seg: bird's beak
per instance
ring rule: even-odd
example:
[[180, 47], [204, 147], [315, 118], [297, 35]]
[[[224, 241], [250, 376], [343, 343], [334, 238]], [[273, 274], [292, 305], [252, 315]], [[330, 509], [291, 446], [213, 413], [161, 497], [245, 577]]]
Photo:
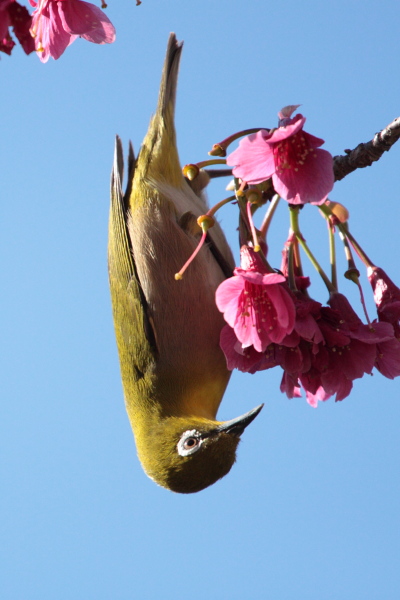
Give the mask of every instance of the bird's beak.
[[235, 436], [239, 437], [243, 432], [246, 427], [253, 421], [260, 412], [264, 405], [263, 403], [257, 407], [253, 409], [245, 414], [234, 419], [224, 422], [220, 425], [213, 431], [216, 433], [228, 433]]

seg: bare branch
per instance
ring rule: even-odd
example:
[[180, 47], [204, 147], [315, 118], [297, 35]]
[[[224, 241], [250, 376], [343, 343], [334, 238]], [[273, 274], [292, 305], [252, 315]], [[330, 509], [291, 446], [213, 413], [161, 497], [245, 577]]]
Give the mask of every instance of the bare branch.
[[391, 122], [388, 126], [374, 136], [372, 140], [366, 143], [360, 143], [354, 150], [345, 150], [345, 155], [334, 156], [334, 172], [336, 181], [341, 180], [350, 173], [359, 168], [363, 168], [372, 165], [372, 163], [380, 159], [384, 152], [389, 150], [394, 143], [400, 138], [400, 116]]

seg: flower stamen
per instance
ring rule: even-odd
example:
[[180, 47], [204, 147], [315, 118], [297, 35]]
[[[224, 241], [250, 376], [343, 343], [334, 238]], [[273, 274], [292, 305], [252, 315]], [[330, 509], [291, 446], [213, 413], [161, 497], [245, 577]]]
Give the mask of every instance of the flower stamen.
[[208, 229], [212, 227], [216, 223], [213, 217], [207, 214], [200, 216], [197, 220], [197, 222], [202, 229], [203, 233], [197, 246], [192, 254], [183, 266], [178, 273], [175, 274], [175, 280], [181, 280], [185, 271], [197, 255], [204, 244], [207, 234]]

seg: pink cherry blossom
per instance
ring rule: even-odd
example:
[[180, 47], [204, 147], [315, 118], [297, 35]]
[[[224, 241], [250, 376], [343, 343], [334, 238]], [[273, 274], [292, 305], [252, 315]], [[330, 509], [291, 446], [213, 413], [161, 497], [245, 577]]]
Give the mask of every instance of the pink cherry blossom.
[[301, 397], [301, 390], [297, 376], [284, 371], [280, 387], [280, 391], [286, 394], [288, 398], [294, 398]]
[[264, 353], [256, 351], [253, 346], [243, 348], [236, 336], [234, 329], [226, 324], [221, 331], [220, 340], [220, 345], [225, 355], [227, 363], [228, 370], [238, 369], [239, 371], [253, 374], [258, 371], [276, 366], [277, 363], [272, 360]]
[[390, 379], [400, 376], [400, 341], [394, 336], [393, 339], [377, 344], [377, 355], [375, 365], [379, 372], [386, 377]]
[[30, 34], [30, 30], [32, 19], [25, 7], [13, 0], [0, 0], [0, 51], [10, 55], [15, 44], [9, 32], [9, 28], [13, 26], [13, 32], [27, 55], [34, 50], [34, 42]]
[[15, 46], [15, 42], [13, 41], [9, 32], [9, 28], [11, 27], [11, 21], [9, 13], [9, 6], [13, 0], [0, 0], [0, 51], [10, 55], [14, 46]]
[[336, 401], [342, 400], [349, 395], [355, 379], [363, 377], [365, 373], [370, 374], [377, 361], [378, 343], [385, 343], [393, 339], [393, 328], [384, 324], [374, 322], [371, 326], [363, 324], [344, 296], [338, 293], [332, 293], [329, 300], [330, 307], [322, 307], [318, 324], [324, 338], [324, 342], [318, 346], [318, 350], [312, 352], [311, 369], [307, 372], [299, 375], [300, 381], [306, 392], [307, 401], [314, 407], [318, 401], [325, 400], [331, 396], [336, 395]]
[[31, 5], [36, 6], [33, 16], [31, 32], [35, 39], [36, 50], [41, 61], [46, 63], [50, 56], [57, 60], [69, 45], [79, 36], [91, 42], [99, 44], [112, 43], [115, 39], [115, 28], [101, 9], [90, 3], [79, 0], [41, 0], [37, 2], [30, 0]]
[[[306, 399], [308, 403], [311, 406], [315, 408], [318, 406], [318, 402], [322, 402], [328, 400], [332, 394], [327, 392], [322, 383], [321, 373], [317, 370], [311, 369], [306, 373], [300, 375], [300, 380], [306, 394]], [[344, 397], [348, 395], [351, 391], [352, 383], [345, 380], [336, 383], [333, 394], [336, 392]]]
[[379, 343], [377, 347], [378, 351], [376, 362], [376, 368], [386, 377], [392, 379], [400, 375], [400, 290], [388, 276], [383, 269], [376, 267], [368, 267], [368, 277], [374, 292], [374, 299], [377, 307], [378, 317], [381, 322], [391, 324], [394, 331], [394, 338], [385, 342]]
[[224, 313], [225, 320], [233, 329], [238, 340], [243, 348], [253, 347], [257, 352], [263, 352], [270, 343], [282, 341], [285, 336], [293, 331], [295, 316], [294, 303], [289, 293], [282, 284], [285, 282], [285, 277], [277, 273], [268, 273], [252, 248], [244, 245], [241, 250], [241, 267], [234, 270], [234, 276], [221, 283], [216, 292], [216, 304], [220, 311]]
[[[400, 343], [393, 336], [393, 329], [390, 324], [374, 322], [370, 325], [363, 324], [344, 296], [338, 293], [332, 293], [329, 300], [330, 307], [323, 307], [314, 301], [307, 298], [300, 302], [300, 293], [296, 299], [296, 321], [294, 331], [300, 334], [301, 340], [296, 350], [300, 355], [289, 354], [287, 348], [284, 352], [291, 358], [283, 360], [279, 358], [279, 353], [275, 350], [274, 357], [284, 370], [280, 389], [290, 398], [299, 396], [300, 388], [304, 389], [308, 403], [315, 408], [320, 401], [324, 401], [335, 395], [337, 401], [341, 401], [350, 394], [355, 379], [363, 377], [365, 373], [370, 374], [375, 366], [387, 377], [392, 378], [400, 374]], [[280, 354], [284, 356], [281, 343]], [[305, 316], [311, 319], [304, 322]]]
[[[392, 323], [380, 321], [364, 324], [355, 312], [346, 297], [337, 292], [331, 293], [328, 306], [323, 306], [300, 291], [290, 292], [285, 288], [283, 282], [285, 278], [275, 279], [273, 274], [267, 274], [257, 254], [250, 247], [243, 247], [241, 253], [241, 267], [234, 270], [235, 275], [223, 283], [217, 291], [217, 305], [224, 314], [227, 324], [221, 332], [220, 343], [227, 360], [229, 370], [236, 368], [243, 372], [253, 373], [279, 366], [284, 370], [280, 389], [290, 398], [299, 397], [303, 388], [308, 403], [314, 407], [333, 396], [338, 402], [350, 395], [354, 380], [371, 373], [375, 367], [385, 376], [391, 379], [400, 375], [400, 341], [395, 337]], [[287, 294], [281, 302], [288, 314], [293, 314], [286, 303], [295, 306], [295, 320], [289, 317], [290, 325], [285, 334], [279, 318], [273, 317], [274, 326], [271, 333], [268, 326], [271, 322], [270, 306], [274, 306], [270, 291], [276, 286]], [[392, 301], [398, 288], [393, 284], [392, 295], [385, 298]]]
[[400, 290], [388, 276], [383, 269], [376, 267], [369, 267], [367, 271], [369, 280], [374, 292], [374, 298], [377, 308], [378, 316], [380, 321], [391, 323], [393, 327], [396, 338], [400, 339]]
[[[303, 127], [306, 119], [299, 114], [293, 118], [284, 117], [279, 128], [269, 131], [261, 130], [242, 139], [238, 148], [227, 157], [227, 164], [233, 166], [233, 175], [250, 184], [258, 184], [272, 177], [273, 186], [279, 195], [292, 204], [302, 204], [306, 203], [321, 204], [325, 201], [334, 184], [333, 161], [331, 154], [319, 148], [325, 141], [303, 131]], [[297, 107], [289, 107], [293, 110]], [[280, 114], [284, 115], [283, 110]]]

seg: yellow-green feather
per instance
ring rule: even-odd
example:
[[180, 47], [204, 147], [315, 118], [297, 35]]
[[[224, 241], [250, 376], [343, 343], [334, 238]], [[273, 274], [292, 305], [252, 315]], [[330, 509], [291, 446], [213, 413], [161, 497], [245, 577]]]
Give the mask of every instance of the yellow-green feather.
[[126, 214], [121, 186], [122, 166], [122, 151], [120, 139], [117, 137], [111, 184], [111, 200], [109, 220], [109, 233], [108, 254], [109, 278], [115, 330], [120, 360], [122, 378], [126, 397], [135, 398], [135, 402], [140, 404], [146, 388], [151, 389], [152, 383], [152, 376], [151, 372], [155, 361], [154, 350], [148, 338], [147, 327], [147, 321], [140, 290], [140, 284], [136, 277], [126, 221]]
[[151, 122], [137, 160], [130, 154], [127, 190], [125, 197], [122, 192], [123, 162], [121, 144], [117, 137], [112, 179], [109, 230], [109, 275], [115, 328], [126, 406], [135, 436], [139, 456], [145, 470], [159, 484], [179, 492], [198, 491], [226, 474], [233, 464], [238, 440], [227, 434], [210, 437], [196, 455], [183, 457], [177, 454], [177, 443], [184, 430], [209, 431], [217, 426], [216, 414], [230, 376], [219, 343], [219, 334], [225, 322], [215, 306], [215, 290], [234, 264], [231, 253], [218, 224], [210, 235], [211, 246], [203, 248], [181, 281], [175, 281], [174, 276], [197, 246], [200, 229], [195, 226], [195, 218], [207, 210], [203, 197], [193, 191], [182, 176], [176, 144], [174, 111], [179, 61], [182, 47], [172, 34], [169, 40], [156, 113]]

